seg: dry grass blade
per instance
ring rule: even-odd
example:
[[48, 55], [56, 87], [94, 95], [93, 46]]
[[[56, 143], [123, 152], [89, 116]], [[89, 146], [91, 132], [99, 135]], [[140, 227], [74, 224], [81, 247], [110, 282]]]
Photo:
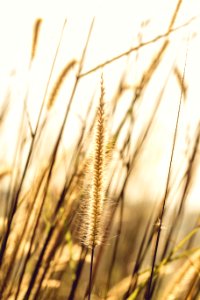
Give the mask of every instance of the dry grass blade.
[[196, 17], [192, 18], [183, 24], [174, 28], [170, 28], [166, 33], [159, 35], [152, 39], [148, 41], [140, 43], [140, 44], [132, 48], [127, 51], [122, 53], [115, 57], [111, 58], [111, 59], [104, 62], [85, 72], [80, 75], [80, 77], [83, 77], [104, 67], [109, 64], [110, 64], [119, 59], [130, 54], [131, 53], [135, 51], [137, 51], [142, 48], [158, 41], [169, 36], [173, 33], [182, 28], [191, 24], [191, 22], [197, 19], [195, 18]]
[[193, 287], [193, 283], [196, 278], [199, 279], [200, 277], [200, 250], [198, 250], [190, 257], [188, 257], [188, 259], [182, 267], [180, 268], [172, 282], [170, 287], [167, 288], [162, 297], [163, 300], [189, 299], [187, 297], [190, 292], [191, 288]]

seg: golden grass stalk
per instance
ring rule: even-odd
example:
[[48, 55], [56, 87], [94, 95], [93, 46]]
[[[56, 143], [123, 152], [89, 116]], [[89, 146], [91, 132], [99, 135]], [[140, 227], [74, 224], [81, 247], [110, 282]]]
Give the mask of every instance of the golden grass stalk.
[[102, 75], [101, 84], [101, 93], [99, 105], [97, 115], [97, 123], [95, 141], [94, 157], [92, 167], [92, 172], [93, 176], [91, 186], [89, 197], [88, 209], [86, 211], [86, 225], [84, 239], [84, 245], [89, 248], [91, 248], [90, 276], [89, 281], [88, 300], [91, 298], [93, 269], [94, 251], [96, 246], [101, 244], [104, 236], [104, 232], [105, 202], [104, 172], [105, 168], [105, 125], [104, 102], [104, 96], [103, 77]]
[[104, 95], [103, 78], [101, 84], [101, 93], [97, 115], [97, 121], [95, 138], [94, 145], [94, 153], [92, 159], [89, 164], [91, 177], [91, 181], [88, 187], [89, 191], [86, 191], [85, 202], [82, 209], [83, 213], [83, 220], [81, 234], [82, 243], [87, 247], [93, 249], [98, 245], [102, 243], [104, 233], [105, 213], [104, 215], [105, 201], [105, 188], [104, 183], [106, 155], [105, 138], [105, 124], [104, 101]]
[[64, 80], [68, 73], [74, 66], [76, 64], [76, 60], [73, 60], [67, 64], [60, 74], [54, 86], [51, 94], [47, 104], [47, 109], [50, 110], [52, 106], [53, 106], [58, 93]]

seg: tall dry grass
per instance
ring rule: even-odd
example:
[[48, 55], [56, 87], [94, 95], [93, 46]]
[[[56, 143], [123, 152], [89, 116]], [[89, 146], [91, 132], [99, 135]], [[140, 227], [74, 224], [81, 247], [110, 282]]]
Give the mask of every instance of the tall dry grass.
[[[166, 32], [148, 41], [141, 42], [123, 53], [85, 72], [84, 67], [95, 21], [91, 23], [81, 56], [66, 63], [58, 76], [52, 84], [55, 67], [62, 45], [62, 38], [68, 24], [64, 22], [50, 70], [36, 123], [32, 123], [28, 106], [28, 99], [31, 93], [28, 85], [26, 89], [15, 148], [11, 166], [2, 166], [0, 170], [1, 191], [0, 256], [0, 299], [30, 300], [38, 299], [195, 299], [199, 298], [199, 212], [189, 214], [187, 203], [189, 196], [194, 189], [198, 160], [200, 130], [198, 122], [193, 133], [184, 132], [187, 148], [184, 154], [181, 166], [176, 163], [183, 106], [187, 96], [187, 56], [181, 69], [173, 65], [167, 78], [159, 81], [159, 93], [153, 100], [148, 113], [143, 117], [146, 97], [150, 85], [162, 64], [170, 46], [170, 35], [189, 25], [191, 20], [177, 27], [175, 23], [183, 2], [178, 0]], [[140, 202], [133, 196], [136, 183], [134, 179], [144, 166], [144, 154], [149, 148], [149, 144], [155, 133], [164, 102], [164, 96], [169, 80], [175, 76], [178, 81], [179, 93], [173, 125], [172, 137], [166, 138], [169, 149], [166, 168], [162, 188], [162, 196], [156, 201], [152, 201], [151, 196], [143, 193], [146, 187], [142, 186]], [[79, 131], [72, 148], [66, 150], [63, 146], [71, 115], [75, 106], [75, 96], [84, 78], [96, 72], [106, 73], [106, 68], [123, 57], [127, 57], [127, 63], [122, 74], [114, 96], [108, 101], [106, 93], [106, 75], [104, 81], [98, 75], [97, 86], [102, 85], [91, 99], [85, 99], [85, 114], [80, 116]], [[143, 48], [159, 43], [153, 57], [148, 63], [137, 84], [130, 83], [130, 63]], [[33, 38], [28, 69], [30, 75], [39, 50], [40, 32], [44, 21], [38, 19], [33, 26]], [[64, 86], [68, 86], [69, 76], [73, 86], [64, 105], [63, 111], [56, 120], [56, 128], [52, 129], [53, 113], [60, 104], [58, 97]], [[0, 113], [0, 135], [4, 134], [9, 113], [8, 99], [6, 97]], [[129, 97], [127, 107], [121, 109], [125, 94]], [[185, 54], [189, 45], [189, 40], [186, 45]], [[170, 204], [174, 198], [176, 203]]]

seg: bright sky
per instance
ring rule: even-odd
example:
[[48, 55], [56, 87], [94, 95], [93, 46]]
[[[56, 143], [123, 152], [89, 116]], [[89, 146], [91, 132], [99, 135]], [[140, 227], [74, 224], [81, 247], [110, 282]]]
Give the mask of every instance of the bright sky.
[[[36, 120], [53, 57], [65, 18], [67, 18], [67, 23], [52, 80], [52, 84], [64, 65], [72, 59], [79, 59], [81, 54], [92, 18], [96, 16], [95, 22], [84, 66], [85, 71], [127, 50], [138, 43], [137, 39], [138, 33], [142, 30], [143, 40], [147, 41], [166, 31], [173, 11], [177, 2], [173, 0], [140, 0], [80, 1], [66, 0], [44, 1], [10, 0], [4, 1], [0, 0], [0, 36], [1, 40], [0, 55], [0, 102], [4, 98], [8, 85], [12, 86], [13, 95], [12, 112], [7, 128], [9, 133], [5, 135], [3, 150], [9, 158], [13, 155], [11, 146], [8, 151], [8, 143], [15, 139], [14, 129], [20, 118], [20, 107], [28, 82], [30, 82], [30, 94], [28, 104], [28, 108], [33, 126]], [[160, 87], [174, 62], [183, 71], [185, 57], [188, 47], [188, 54], [186, 72], [186, 80], [189, 87], [188, 94], [188, 101], [183, 112], [185, 120], [189, 119], [191, 124], [195, 124], [199, 117], [199, 79], [200, 61], [199, 57], [200, 49], [200, 18], [198, 17], [190, 26], [179, 31], [171, 36], [171, 43], [160, 71], [150, 85], [148, 92], [148, 98], [145, 103], [144, 114], [148, 113], [148, 107], [155, 95], [159, 93]], [[99, 81], [101, 69], [91, 75], [84, 78], [81, 83], [74, 100], [73, 112], [70, 117], [70, 128], [67, 132], [67, 146], [73, 142], [79, 125], [78, 117], [85, 109], [85, 104], [95, 91]], [[158, 137], [164, 130], [166, 136], [170, 137], [173, 127], [173, 117], [176, 112], [178, 98], [180, 93], [176, 83], [172, 81], [169, 85], [165, 97], [173, 100], [163, 108], [163, 115], [159, 119], [161, 131], [158, 130]], [[110, 65], [104, 71], [106, 94], [106, 99], [111, 100], [126, 62], [126, 57]], [[137, 82], [153, 56], [158, 49], [158, 44], [142, 49], [138, 62], [134, 65], [131, 74], [132, 84]], [[178, 26], [200, 13], [200, 0], [188, 1], [184, 0], [175, 26]], [[32, 67], [31, 75], [27, 72], [31, 48], [33, 27], [34, 21], [38, 18], [44, 19], [41, 30], [36, 58]], [[70, 84], [70, 80], [63, 89], [52, 113], [54, 115], [62, 114], [64, 101], [70, 93], [68, 88]], [[163, 147], [169, 148], [165, 141], [157, 145], [160, 161], [160, 168], [156, 170], [158, 177], [163, 176], [162, 171], [167, 162], [162, 160]], [[155, 155], [152, 147], [152, 160], [149, 165], [155, 164]], [[141, 24], [145, 21], [149, 21], [148, 25], [141, 30]], [[188, 35], [192, 36], [193, 32], [195, 35], [187, 45]], [[145, 179], [149, 185], [150, 179], [147, 175]], [[17, 76], [10, 76], [14, 69]], [[169, 114], [172, 119], [169, 123]]]

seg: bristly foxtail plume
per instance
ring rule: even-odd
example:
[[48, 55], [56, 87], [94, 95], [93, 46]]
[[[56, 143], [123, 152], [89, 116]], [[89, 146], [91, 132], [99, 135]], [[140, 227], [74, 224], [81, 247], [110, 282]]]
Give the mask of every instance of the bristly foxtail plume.
[[103, 238], [104, 232], [104, 223], [105, 217], [104, 213], [105, 201], [105, 188], [104, 184], [106, 152], [105, 141], [105, 125], [104, 102], [104, 97], [103, 76], [101, 82], [101, 92], [97, 116], [96, 132], [94, 144], [94, 153], [92, 158], [92, 162], [90, 162], [91, 181], [89, 186], [88, 197], [84, 206], [84, 219], [82, 225], [82, 241], [85, 246], [92, 249], [101, 243]]

